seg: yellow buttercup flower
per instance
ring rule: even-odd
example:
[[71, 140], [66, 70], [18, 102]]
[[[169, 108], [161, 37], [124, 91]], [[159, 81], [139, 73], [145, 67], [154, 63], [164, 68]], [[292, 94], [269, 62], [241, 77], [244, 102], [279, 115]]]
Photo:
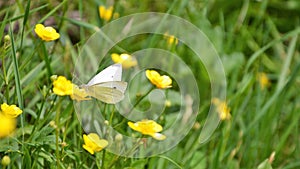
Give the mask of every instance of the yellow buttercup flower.
[[118, 63], [122, 64], [122, 67], [126, 69], [137, 65], [137, 61], [136, 58], [131, 56], [132, 55], [126, 54], [124, 53], [119, 55], [119, 54], [114, 53], [110, 55], [112, 56], [111, 57], [114, 63]]
[[74, 85], [70, 82], [72, 81], [67, 80], [64, 76], [59, 76], [58, 78], [53, 81], [53, 92], [57, 95], [61, 96], [68, 95], [72, 95], [73, 93], [73, 89]]
[[158, 133], [158, 132], [162, 131], [163, 127], [154, 121], [152, 120], [143, 120], [135, 123], [129, 122], [128, 121], [128, 126], [132, 129], [141, 133], [145, 135], [149, 135], [153, 137], [153, 138], [158, 140], [162, 140], [166, 139], [166, 136], [162, 134]]
[[213, 98], [212, 101], [212, 102], [216, 107], [218, 113], [221, 120], [229, 120], [231, 118], [230, 109], [227, 105], [228, 104], [224, 101], [222, 101], [217, 98]]
[[165, 100], [165, 106], [167, 107], [171, 107], [172, 103], [170, 100]]
[[176, 46], [178, 44], [178, 40], [175, 36], [171, 35], [169, 35], [166, 33], [165, 32], [164, 37], [167, 41], [168, 44], [171, 45], [175, 44]]
[[267, 88], [270, 84], [270, 82], [266, 74], [262, 72], [260, 73], [258, 73], [257, 79], [258, 79], [261, 89], [263, 89]]
[[8, 136], [12, 134], [16, 127], [16, 120], [17, 119], [8, 117], [1, 112], [0, 113], [0, 138], [3, 138]]
[[84, 143], [83, 148], [89, 152], [91, 154], [95, 154], [93, 153], [98, 152], [100, 151], [108, 145], [108, 141], [103, 139], [100, 139], [98, 135], [95, 133], [91, 133], [87, 135], [84, 134], [83, 137]]
[[45, 26], [41, 24], [37, 24], [35, 27], [34, 32], [35, 30], [35, 32], [42, 40], [47, 41], [52, 41], [58, 39], [60, 36], [60, 34], [56, 32], [56, 30], [52, 27], [49, 26], [45, 27]]
[[150, 82], [158, 88], [163, 89], [173, 87], [171, 86], [172, 82], [172, 79], [168, 76], [165, 75], [161, 76], [157, 71], [153, 70], [146, 70], [146, 76], [150, 81]]
[[1, 106], [1, 108], [2, 114], [10, 118], [15, 118], [22, 113], [22, 110], [18, 107], [15, 105], [9, 105], [5, 103], [4, 102]]
[[71, 95], [71, 99], [73, 100], [80, 101], [87, 100], [91, 100], [91, 98], [87, 98], [88, 95], [85, 90], [80, 88], [76, 85], [73, 84], [74, 88], [73, 89], [73, 93]]
[[113, 6], [108, 7], [110, 8], [105, 8], [107, 7], [101, 5], [98, 9], [99, 11], [100, 18], [106, 21], [108, 21], [112, 18], [113, 14]]

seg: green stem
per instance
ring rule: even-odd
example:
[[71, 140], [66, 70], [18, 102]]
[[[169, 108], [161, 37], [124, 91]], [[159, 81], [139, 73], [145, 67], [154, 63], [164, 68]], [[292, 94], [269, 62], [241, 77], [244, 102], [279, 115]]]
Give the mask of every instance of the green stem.
[[[156, 88], [153, 86], [152, 86], [150, 90], [144, 95], [140, 97], [134, 105], [127, 114], [130, 114], [139, 103], [153, 90]], [[113, 127], [114, 128], [116, 128], [120, 126], [125, 123], [127, 119], [126, 118], [122, 118], [124, 119], [118, 124]]]
[[103, 152], [101, 164], [101, 169], [104, 169], [105, 156], [106, 152], [104, 149]]
[[111, 112], [110, 121], [109, 119], [109, 124], [112, 124], [114, 113], [114, 108], [113, 111]]
[[56, 128], [56, 132], [55, 130], [56, 136], [56, 152], [55, 150], [56, 154], [56, 164], [58, 169], [60, 168], [60, 160], [59, 145], [59, 137], [60, 121], [60, 108], [62, 99], [60, 97], [60, 100], [59, 100], [56, 112], [55, 120]]
[[[9, 101], [9, 90], [8, 83], [8, 79], [5, 67], [5, 58], [4, 58], [7, 52], [6, 51], [6, 47], [4, 47], [4, 54], [2, 56], [2, 65], [3, 73], [3, 77], [5, 84], [4, 83], [6, 91], [5, 93], [5, 97], [7, 102]], [[5, 43], [4, 46], [6, 46]]]
[[98, 169], [102, 168], [101, 167], [100, 160], [100, 153], [98, 152], [95, 153], [96, 158], [95, 162]]
[[[134, 145], [132, 149], [128, 150], [127, 154], [126, 152], [125, 155], [125, 156], [130, 154], [132, 152], [137, 148], [139, 147], [141, 141], [142, 141], [141, 137], [140, 139], [138, 139], [137, 143]], [[115, 157], [112, 161], [108, 168], [109, 169], [111, 169], [115, 163], [120, 157], [120, 155], [119, 155], [115, 156]]]
[[144, 95], [140, 97], [134, 105], [130, 110], [128, 113], [129, 115], [137, 105], [148, 95], [151, 91], [155, 89], [155, 88], [153, 85], [150, 90]]
[[49, 77], [48, 75], [49, 79], [53, 74], [52, 72], [54, 72], [52, 70], [50, 61], [48, 55], [45, 45], [45, 43], [42, 43], [42, 50], [43, 58], [45, 62], [46, 67]]

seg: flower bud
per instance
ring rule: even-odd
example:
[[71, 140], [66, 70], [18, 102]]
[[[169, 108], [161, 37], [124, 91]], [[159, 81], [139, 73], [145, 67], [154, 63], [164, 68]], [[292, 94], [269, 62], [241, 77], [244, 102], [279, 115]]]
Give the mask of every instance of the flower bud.
[[57, 128], [57, 124], [56, 126], [55, 120], [54, 122], [53, 120], [49, 122], [49, 125], [54, 128]]
[[8, 166], [10, 164], [11, 160], [9, 156], [6, 155], [2, 158], [1, 163], [3, 166]]
[[167, 107], [171, 107], [171, 101], [170, 100], [166, 100], [165, 103], [166, 108]]
[[4, 37], [4, 41], [7, 43], [8, 43], [12, 40], [11, 39], [9, 35], [5, 35]]
[[118, 142], [122, 141], [123, 137], [121, 134], [117, 134], [115, 137], [115, 140]]
[[58, 77], [57, 75], [53, 75], [50, 77], [51, 81], [55, 81]]

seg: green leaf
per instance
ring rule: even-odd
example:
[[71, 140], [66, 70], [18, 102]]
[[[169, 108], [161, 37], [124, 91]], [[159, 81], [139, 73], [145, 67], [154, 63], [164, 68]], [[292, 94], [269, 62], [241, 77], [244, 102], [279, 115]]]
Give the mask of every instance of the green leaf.
[[146, 163], [147, 165], [148, 160], [144, 159], [141, 159], [134, 161], [131, 165], [132, 168], [136, 169], [145, 168]]

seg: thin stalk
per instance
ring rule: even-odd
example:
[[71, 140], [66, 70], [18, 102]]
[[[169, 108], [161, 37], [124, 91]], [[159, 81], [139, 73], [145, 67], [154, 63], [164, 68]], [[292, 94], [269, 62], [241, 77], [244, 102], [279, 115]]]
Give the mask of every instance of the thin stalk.
[[129, 115], [137, 105], [148, 95], [151, 91], [155, 89], [155, 88], [153, 85], [150, 90], [144, 95], [140, 97], [134, 105], [130, 110], [128, 113]]
[[9, 90], [8, 83], [8, 79], [6, 71], [5, 61], [6, 49], [6, 43], [4, 43], [4, 51], [3, 53], [5, 54], [2, 54], [2, 65], [3, 77], [5, 84], [5, 90], [6, 88], [5, 96], [7, 102], [9, 99]]
[[[140, 97], [134, 105], [127, 114], [130, 114], [139, 103], [153, 90], [156, 88], [153, 86], [152, 86], [150, 90], [144, 95]], [[118, 124], [113, 127], [114, 128], [116, 128], [120, 126], [124, 123], [126, 123], [124, 122], [128, 119], [124, 118], [123, 119], [119, 124]]]
[[[127, 154], [126, 152], [125, 155], [125, 156], [128, 155], [133, 151], [139, 146], [141, 141], [142, 141], [142, 139], [138, 139], [137, 143], [134, 145], [132, 149], [128, 150]], [[115, 157], [112, 161], [110, 165], [109, 165], [107, 169], [111, 169], [114, 165], [116, 161], [120, 158], [120, 155], [119, 155], [115, 156]]]
[[49, 60], [47, 51], [45, 45], [45, 43], [42, 43], [42, 48], [43, 58], [45, 62], [46, 67], [49, 77], [48, 75], [49, 79], [53, 74], [52, 71], [53, 73], [51, 66], [50, 60]]
[[58, 104], [55, 117], [56, 130], [55, 131], [56, 147], [55, 153], [56, 155], [56, 165], [58, 169], [60, 168], [60, 160], [59, 145], [59, 138], [60, 122], [60, 110], [62, 99], [60, 99], [58, 103]]
[[101, 169], [104, 169], [105, 156], [106, 152], [104, 149], [103, 152], [101, 164]]
[[[16, 87], [15, 87], [17, 95], [18, 101], [19, 106], [21, 110], [24, 110], [23, 101], [22, 89], [21, 87], [19, 71], [17, 58], [15, 45], [14, 40], [12, 28], [10, 27], [9, 31], [10, 33], [11, 42], [12, 50], [13, 64], [15, 80]], [[24, 142], [24, 137], [25, 133], [24, 128], [24, 114], [23, 112], [20, 116], [21, 125], [22, 133], [22, 142]], [[22, 145], [22, 151], [24, 148], [22, 143]]]

